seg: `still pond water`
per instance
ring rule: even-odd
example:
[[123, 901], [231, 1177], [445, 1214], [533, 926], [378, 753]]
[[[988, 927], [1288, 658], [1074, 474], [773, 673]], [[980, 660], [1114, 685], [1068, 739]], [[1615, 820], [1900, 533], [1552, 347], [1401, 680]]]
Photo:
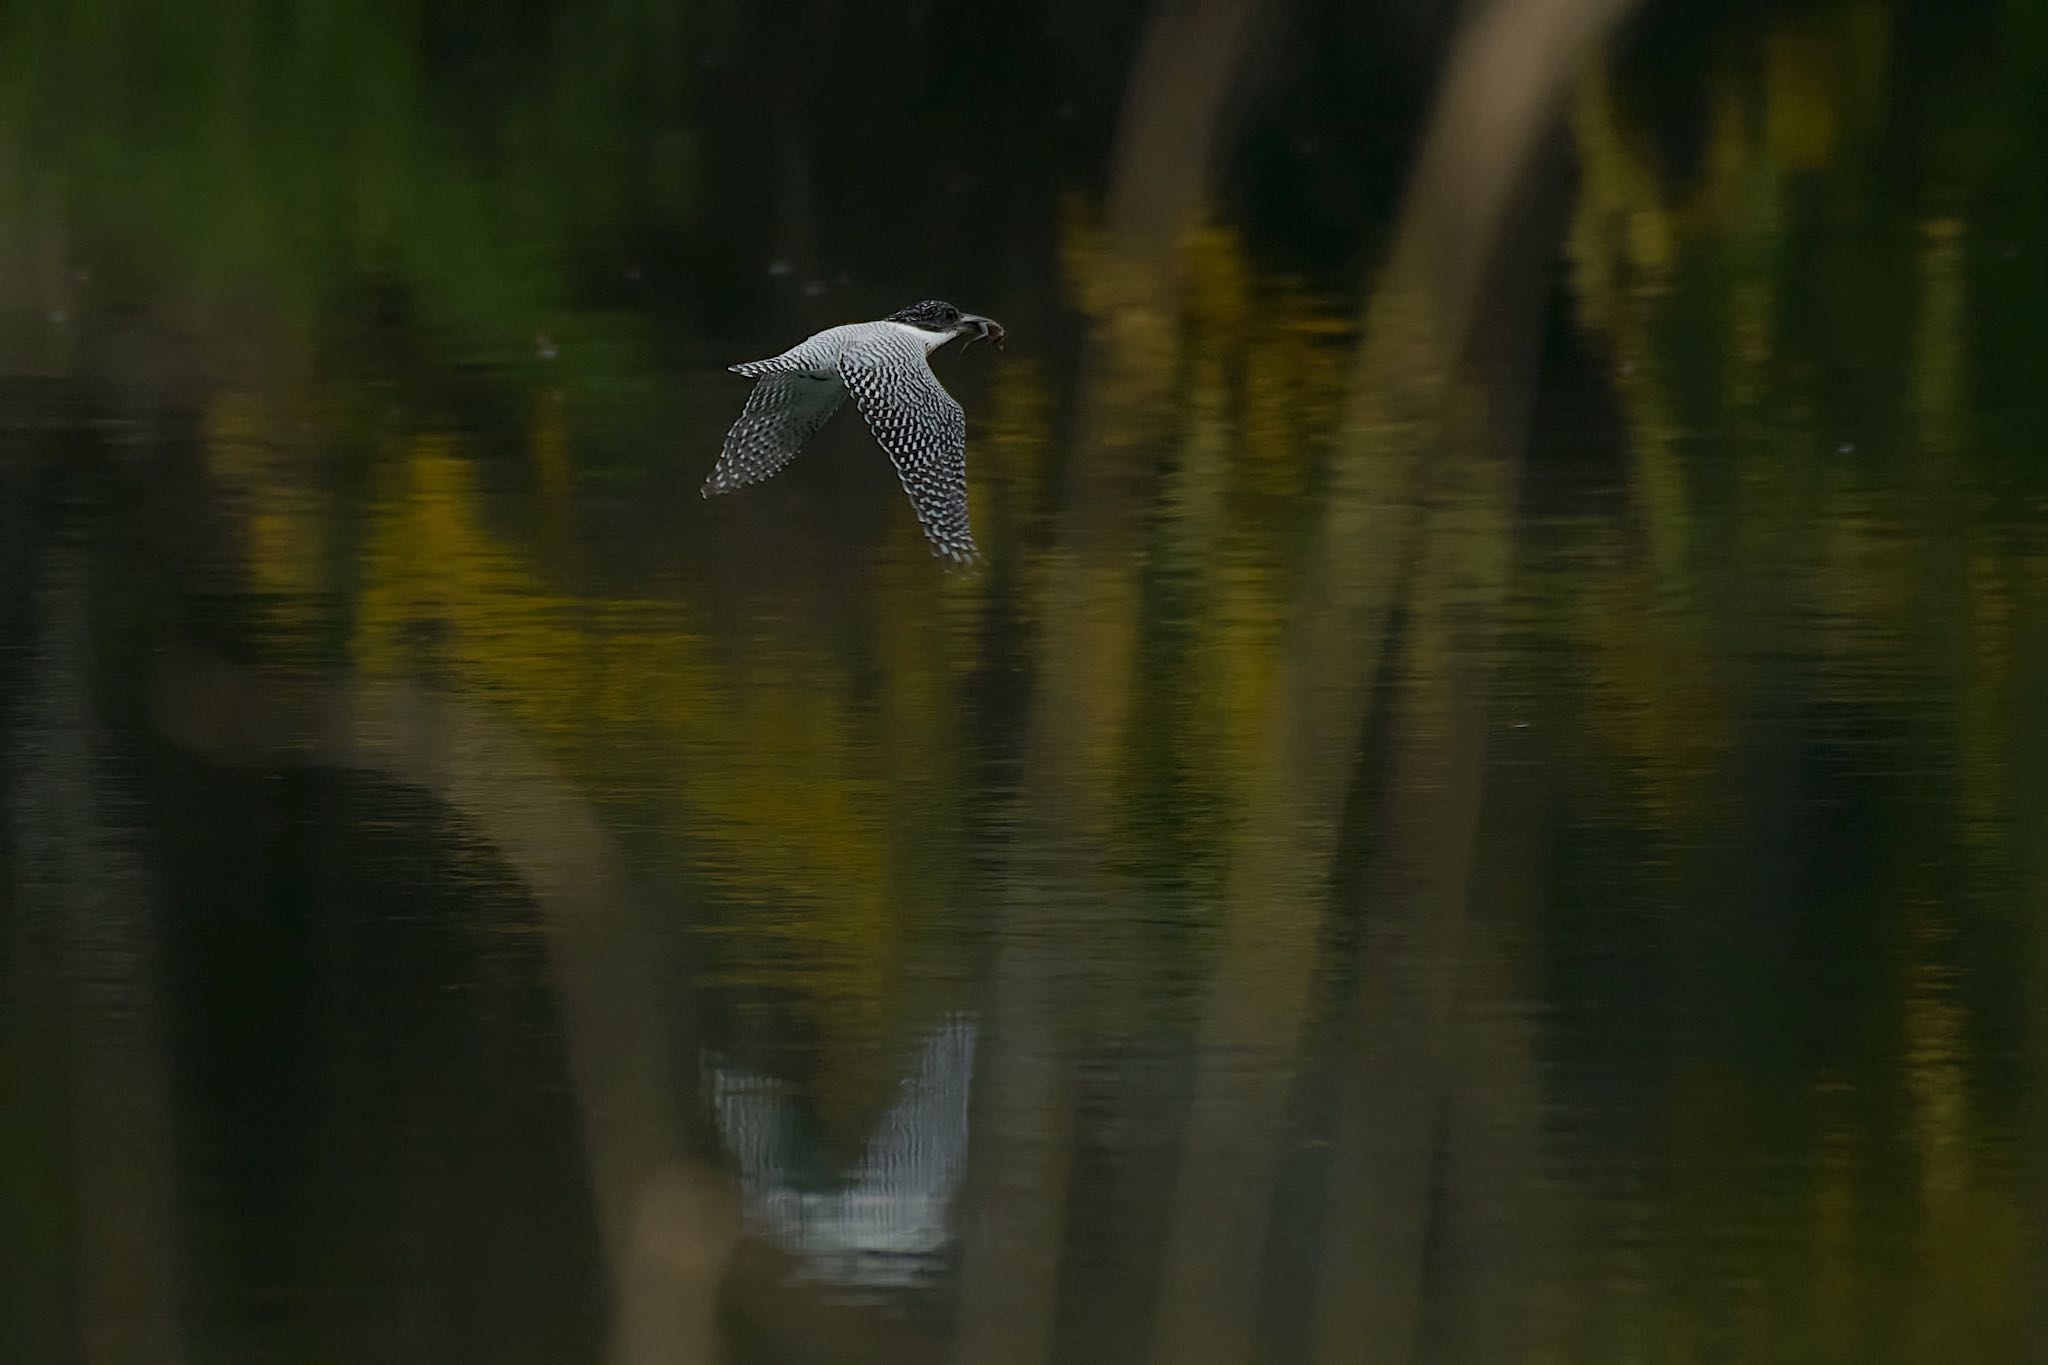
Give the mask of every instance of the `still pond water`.
[[[0, 1321], [20, 1362], [2008, 1361], [2048, 1356], [2048, 461], [2048, 28], [2030, 6], [1836, 0], [1690, 16], [1548, 0], [1464, 6], [1026, 4], [976, 16], [937, 6], [548, 5], [23, 4], [0, 11], [0, 747], [6, 868], [0, 962]], [[934, 295], [1003, 321], [1011, 344], [934, 361], [966, 410], [978, 569], [933, 561], [884, 459], [848, 413], [773, 483], [708, 502], [696, 493], [748, 388], [722, 367]]]

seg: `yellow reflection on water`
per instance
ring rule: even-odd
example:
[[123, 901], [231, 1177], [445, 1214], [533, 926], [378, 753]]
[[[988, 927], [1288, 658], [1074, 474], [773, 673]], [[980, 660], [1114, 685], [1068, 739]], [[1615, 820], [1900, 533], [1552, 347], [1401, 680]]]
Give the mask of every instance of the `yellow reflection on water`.
[[238, 500], [249, 587], [257, 598], [266, 624], [285, 638], [300, 638], [326, 617], [319, 599], [332, 588], [329, 552], [333, 512], [316, 471], [304, 468], [303, 451], [285, 442], [263, 397], [257, 393], [229, 390], [212, 397], [205, 408], [201, 440], [208, 471], [217, 484]]
[[[354, 657], [368, 677], [428, 677], [504, 708], [575, 773], [610, 786], [606, 758], [632, 753], [653, 808], [636, 816], [703, 851], [702, 873], [748, 902], [769, 908], [753, 931], [786, 937], [806, 952], [794, 979], [821, 998], [868, 1010], [884, 987], [886, 955], [873, 950], [891, 940], [895, 921], [887, 802], [833, 659], [806, 640], [783, 638], [769, 654], [726, 659], [713, 654], [685, 602], [575, 596], [553, 588], [531, 564], [526, 547], [486, 529], [475, 470], [452, 437], [418, 437], [382, 471], [364, 543]], [[892, 710], [928, 714], [929, 680], [910, 668], [890, 672], [899, 689]], [[687, 772], [687, 782], [659, 781], [662, 770]], [[801, 904], [801, 915], [775, 912], [785, 903]]]

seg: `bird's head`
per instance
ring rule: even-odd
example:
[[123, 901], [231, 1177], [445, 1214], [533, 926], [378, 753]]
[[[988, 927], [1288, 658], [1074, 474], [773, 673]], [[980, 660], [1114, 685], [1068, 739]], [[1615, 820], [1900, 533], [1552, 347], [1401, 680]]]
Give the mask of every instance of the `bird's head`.
[[1005, 329], [994, 320], [963, 312], [949, 303], [937, 300], [926, 300], [892, 314], [888, 320], [946, 336], [966, 335], [970, 346], [975, 340], [988, 339], [1000, 350], [1004, 347]]

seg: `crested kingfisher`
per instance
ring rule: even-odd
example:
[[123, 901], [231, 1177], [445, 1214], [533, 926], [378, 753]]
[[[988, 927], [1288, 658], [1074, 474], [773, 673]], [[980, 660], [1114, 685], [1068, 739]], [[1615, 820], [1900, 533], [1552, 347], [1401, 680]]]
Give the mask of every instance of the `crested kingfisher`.
[[851, 395], [876, 440], [888, 454], [935, 553], [965, 564], [977, 558], [968, 520], [964, 412], [933, 374], [927, 356], [956, 337], [989, 340], [1001, 350], [1005, 333], [1000, 324], [936, 300], [923, 301], [880, 320], [829, 327], [773, 358], [730, 366], [732, 371], [757, 381], [701, 492], [707, 497], [764, 481], [784, 467]]

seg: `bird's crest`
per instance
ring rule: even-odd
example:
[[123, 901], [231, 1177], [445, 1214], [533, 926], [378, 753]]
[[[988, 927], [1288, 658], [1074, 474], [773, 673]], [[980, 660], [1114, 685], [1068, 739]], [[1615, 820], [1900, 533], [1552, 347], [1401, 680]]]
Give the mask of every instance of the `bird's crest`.
[[962, 314], [957, 307], [941, 300], [925, 300], [892, 314], [888, 320], [934, 331], [943, 331], [952, 327], [960, 321]]

